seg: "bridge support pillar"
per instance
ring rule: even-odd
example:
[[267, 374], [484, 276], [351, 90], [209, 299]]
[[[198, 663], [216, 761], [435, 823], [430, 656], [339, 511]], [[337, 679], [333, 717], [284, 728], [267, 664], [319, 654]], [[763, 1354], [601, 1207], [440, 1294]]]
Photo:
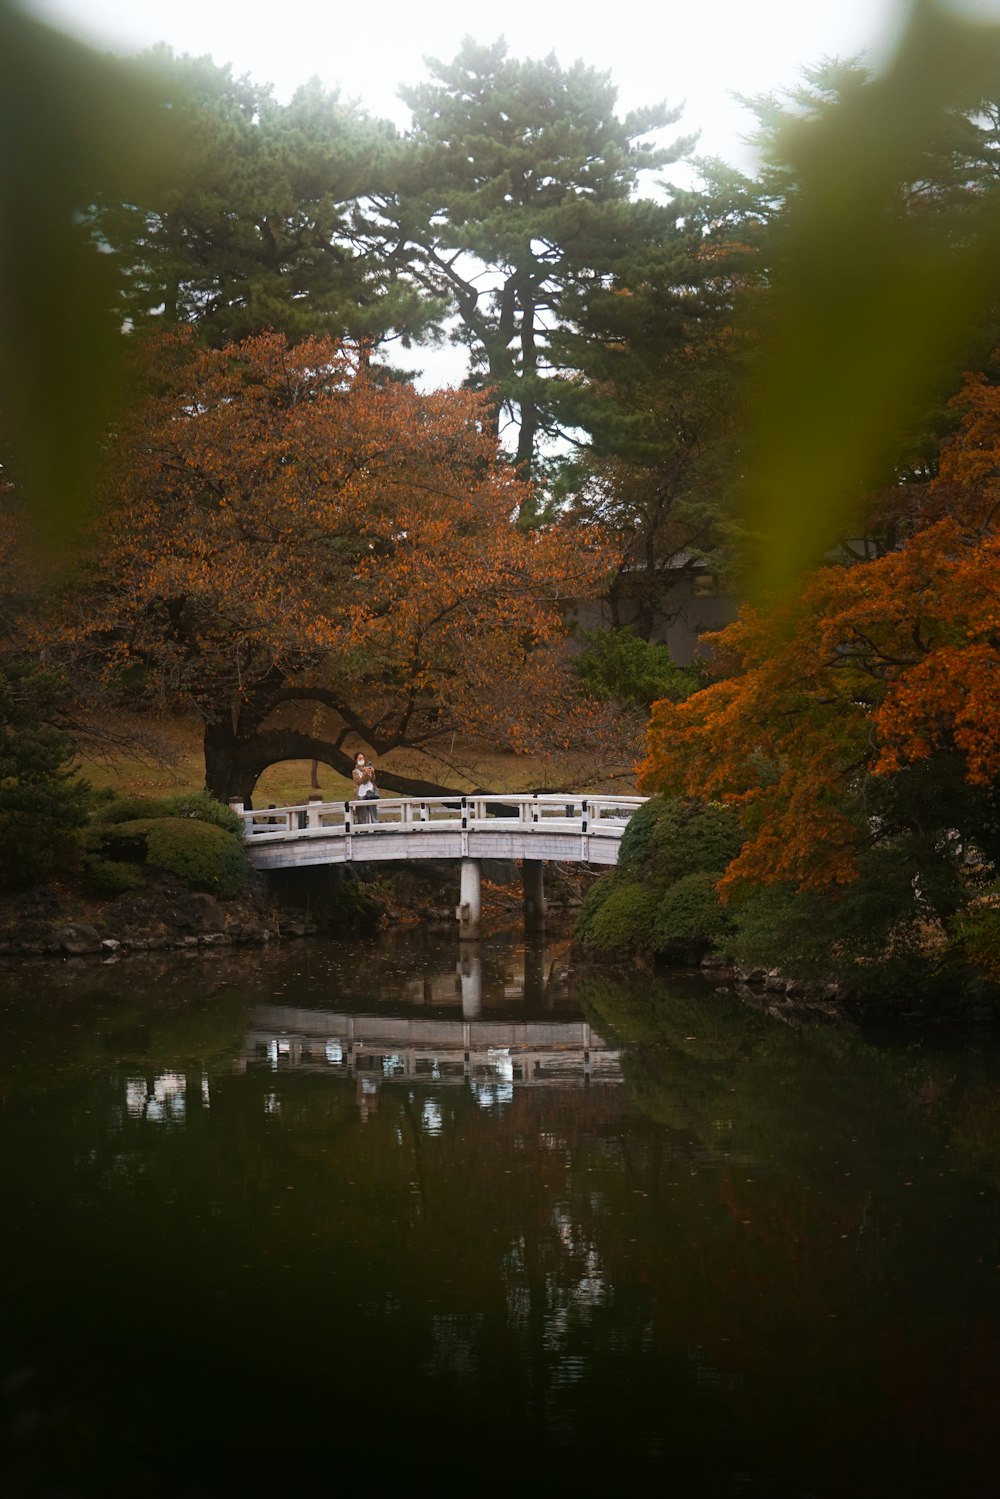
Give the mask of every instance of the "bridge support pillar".
[[524, 928], [526, 933], [540, 932], [544, 929], [545, 911], [543, 861], [534, 859], [524, 859], [522, 867]]
[[478, 940], [480, 936], [481, 918], [481, 865], [478, 859], [462, 859], [460, 879], [460, 903], [456, 910], [456, 917], [460, 921], [460, 940]]
[[463, 1019], [476, 1019], [481, 1017], [482, 1009], [482, 961], [478, 950], [465, 950], [457, 966], [460, 983]]
[[544, 941], [525, 942], [524, 953], [524, 996], [526, 1013], [532, 1014], [548, 1013], [552, 1008], [552, 995], [547, 982], [546, 950]]

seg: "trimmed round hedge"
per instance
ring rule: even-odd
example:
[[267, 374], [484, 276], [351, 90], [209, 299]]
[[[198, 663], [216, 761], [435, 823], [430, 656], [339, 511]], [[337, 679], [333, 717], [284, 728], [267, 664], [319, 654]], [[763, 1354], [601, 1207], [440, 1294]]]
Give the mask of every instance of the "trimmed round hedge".
[[607, 876], [588, 893], [577, 922], [576, 935], [578, 940], [594, 947], [607, 950], [624, 949], [652, 949], [654, 945], [654, 926], [661, 892], [616, 874]]
[[242, 843], [231, 833], [209, 823], [190, 818], [160, 816], [113, 822], [101, 831], [101, 853], [110, 860], [138, 863], [173, 875], [189, 888], [209, 892], [223, 899], [235, 896], [244, 888], [248, 877], [248, 867]]
[[622, 837], [617, 868], [597, 881], [586, 897], [574, 935], [582, 944], [607, 951], [647, 951], [673, 962], [696, 962], [708, 949], [726, 951], [733, 935], [733, 918], [719, 903], [715, 887], [730, 860], [738, 853], [743, 837], [738, 813], [729, 806], [656, 796], [632, 815]]
[[143, 819], [183, 818], [209, 824], [237, 836], [242, 835], [242, 824], [234, 812], [206, 792], [201, 791], [167, 797], [153, 798], [125, 797], [116, 799], [101, 807], [94, 816], [94, 823], [100, 825], [112, 825]]

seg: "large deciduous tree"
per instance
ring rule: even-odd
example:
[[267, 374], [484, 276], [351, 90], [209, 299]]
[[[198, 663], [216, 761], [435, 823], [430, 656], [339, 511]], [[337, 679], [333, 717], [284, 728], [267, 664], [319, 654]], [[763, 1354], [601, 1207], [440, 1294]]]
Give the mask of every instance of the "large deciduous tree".
[[[567, 603], [595, 589], [611, 558], [588, 533], [555, 526], [525, 535], [513, 522], [527, 491], [496, 458], [485, 401], [473, 392], [426, 395], [373, 374], [362, 349], [312, 338], [290, 347], [280, 335], [265, 335], [216, 351], [196, 348], [188, 337], [166, 337], [153, 344], [146, 373], [149, 393], [115, 441], [115, 483], [79, 579], [65, 595], [54, 647], [85, 668], [159, 702], [171, 697], [195, 704], [205, 724], [206, 787], [220, 798], [249, 798], [260, 772], [278, 759], [315, 758], [349, 773], [348, 736], [383, 755], [395, 747], [445, 745], [458, 731], [519, 750], [564, 741], [573, 734], [578, 699], [560, 653]], [[384, 771], [383, 784], [404, 792], [428, 787]], [[319, 719], [303, 724], [302, 705], [321, 710]]]
[[[980, 922], [993, 912], [990, 902], [980, 909], [968, 861], [975, 863], [980, 885], [995, 880], [1000, 851], [1000, 557], [996, 520], [1000, 489], [1000, 398], [997, 387], [978, 377], [969, 379], [960, 397], [961, 428], [944, 453], [911, 537], [874, 561], [850, 566], [828, 565], [811, 575], [797, 595], [771, 608], [746, 609], [736, 623], [713, 639], [721, 680], [682, 702], [655, 705], [642, 781], [646, 788], [730, 799], [742, 807], [747, 841], [722, 880], [722, 892], [741, 896], [754, 887], [775, 886], [790, 894], [825, 893], [833, 897], [877, 867], [882, 873], [873, 890], [893, 880], [910, 915], [947, 930], [975, 909]], [[993, 964], [1000, 973], [1000, 932], [993, 933]]]

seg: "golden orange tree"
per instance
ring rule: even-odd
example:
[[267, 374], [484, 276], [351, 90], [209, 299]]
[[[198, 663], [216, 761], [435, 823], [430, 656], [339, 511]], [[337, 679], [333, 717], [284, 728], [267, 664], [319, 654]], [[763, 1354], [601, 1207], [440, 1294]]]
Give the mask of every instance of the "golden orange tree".
[[[183, 337], [163, 337], [143, 353], [147, 395], [114, 440], [110, 500], [88, 540], [85, 564], [59, 601], [53, 648], [84, 670], [155, 700], [182, 699], [195, 704], [203, 720], [207, 787], [220, 798], [248, 798], [261, 771], [279, 759], [314, 758], [348, 771], [347, 738], [382, 754], [401, 745], [427, 747], [464, 732], [521, 750], [570, 737], [581, 710], [560, 656], [568, 602], [596, 590], [611, 560], [595, 534], [553, 526], [526, 534], [512, 524], [526, 492], [495, 454], [484, 397], [454, 390], [425, 395], [372, 369], [363, 349], [314, 338], [291, 347], [279, 335], [265, 335], [215, 351], [199, 349]], [[399, 791], [429, 787], [385, 771], [382, 783]]]
[[783, 885], [795, 891], [830, 891], [854, 882], [866, 851], [904, 838], [914, 855], [907, 877], [942, 894], [938, 914], [948, 917], [961, 902], [957, 882], [931, 879], [930, 866], [951, 864], [972, 845], [989, 866], [1000, 853], [1000, 819], [994, 793], [1000, 762], [1000, 548], [996, 522], [1000, 485], [1000, 392], [981, 377], [969, 377], [957, 402], [964, 410], [960, 429], [945, 450], [921, 512], [910, 515], [910, 535], [895, 550], [867, 564], [826, 566], [811, 574], [796, 595], [768, 608], [749, 608], [713, 641], [719, 680], [684, 702], [655, 705], [642, 781], [647, 790], [670, 790], [734, 801], [742, 806], [747, 840], [723, 879], [721, 890], [729, 895], [742, 885]]

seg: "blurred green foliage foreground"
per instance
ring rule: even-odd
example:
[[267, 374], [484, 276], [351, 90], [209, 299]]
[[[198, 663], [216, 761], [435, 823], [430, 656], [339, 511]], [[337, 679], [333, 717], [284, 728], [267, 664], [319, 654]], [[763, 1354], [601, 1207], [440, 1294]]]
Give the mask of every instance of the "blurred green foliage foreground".
[[[908, 0], [893, 60], [873, 84], [809, 120], [786, 123], [780, 148], [793, 170], [784, 247], [762, 336], [767, 353], [755, 374], [754, 433], [746, 474], [751, 520], [760, 540], [758, 575], [761, 586], [781, 586], [850, 523], [850, 504], [930, 396], [941, 370], [993, 293], [992, 264], [1000, 234], [1000, 189], [987, 190], [957, 209], [930, 214], [920, 235], [899, 208], [900, 184], [912, 182], [948, 111], [986, 97], [1000, 70], [1000, 24], [966, 16], [939, 0]], [[0, 2], [0, 418], [13, 444], [40, 535], [55, 543], [86, 503], [101, 433], [120, 394], [123, 337], [110, 311], [113, 262], [87, 228], [89, 208], [101, 193], [136, 194], [161, 169], [164, 140], [154, 87], [143, 88], [142, 71], [96, 53], [41, 24], [8, 0]]]
[[153, 98], [123, 63], [99, 54], [30, 18], [9, 0], [0, 0], [0, 422], [12, 441], [35, 509], [38, 533], [55, 543], [88, 498], [99, 439], [119, 397], [125, 341], [109, 312], [113, 304], [112, 262], [94, 243], [87, 226], [87, 210], [98, 190], [134, 191], [159, 166], [160, 134]]

